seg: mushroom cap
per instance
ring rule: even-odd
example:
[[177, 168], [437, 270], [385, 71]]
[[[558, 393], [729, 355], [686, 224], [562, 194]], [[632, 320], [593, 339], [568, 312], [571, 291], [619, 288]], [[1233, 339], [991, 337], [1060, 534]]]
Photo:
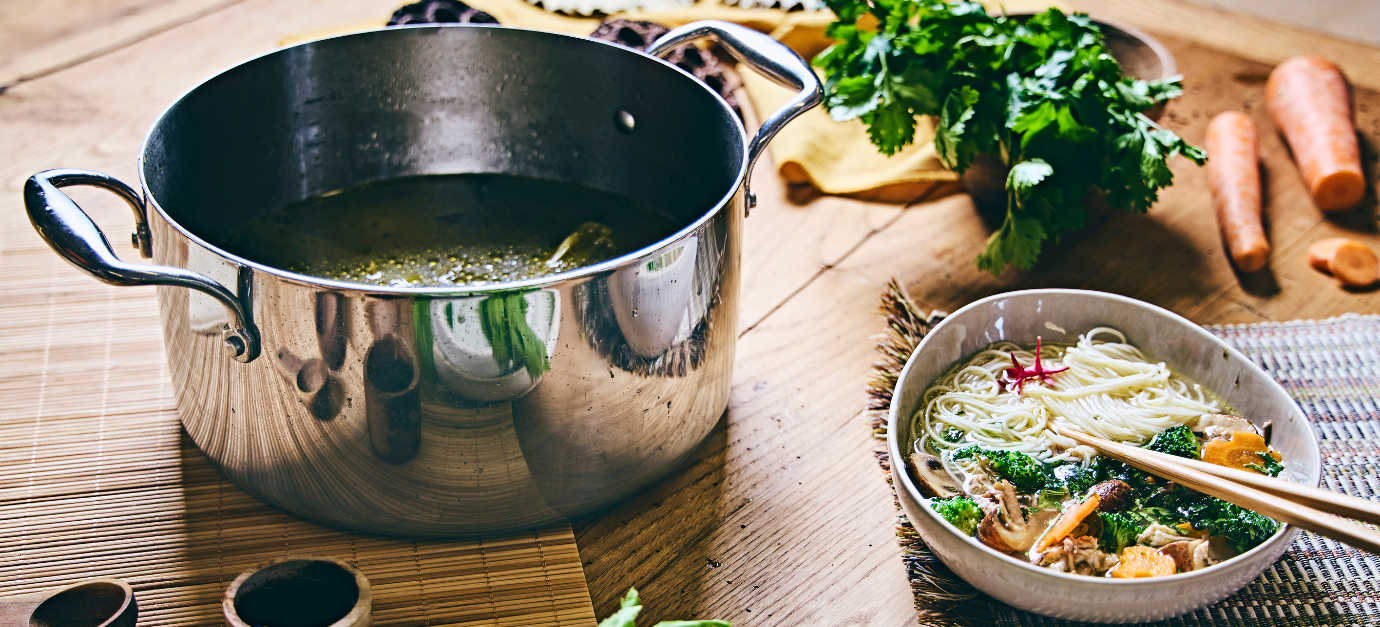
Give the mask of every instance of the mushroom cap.
[[911, 477], [921, 494], [930, 498], [950, 498], [962, 494], [959, 483], [945, 468], [941, 460], [937, 456], [916, 452], [909, 456], [909, 466]]
[[1097, 511], [1111, 513], [1125, 511], [1135, 498], [1132, 488], [1123, 481], [1114, 479], [1095, 484], [1091, 491], [1100, 498]]

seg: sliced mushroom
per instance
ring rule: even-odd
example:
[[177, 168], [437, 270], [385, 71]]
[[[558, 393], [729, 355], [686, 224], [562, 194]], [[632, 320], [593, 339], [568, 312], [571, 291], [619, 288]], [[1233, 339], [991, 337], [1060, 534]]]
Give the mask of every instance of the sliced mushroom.
[[989, 509], [979, 525], [977, 536], [982, 542], [999, 551], [1007, 553], [1028, 551], [1053, 520], [1055, 511], [1051, 510], [1038, 512], [1028, 518], [1024, 510], [1020, 505], [1012, 484], [1006, 481], [1001, 481], [985, 496], [995, 502], [997, 506]]
[[979, 525], [977, 536], [982, 542], [1003, 553], [1013, 553], [1026, 541], [1026, 521], [1017, 501], [1013, 486], [1008, 481], [999, 481], [988, 495], [998, 506], [988, 511]]
[[1098, 511], [1112, 513], [1124, 511], [1132, 503], [1134, 496], [1131, 486], [1123, 481], [1113, 479], [1096, 484], [1090, 491], [1099, 497]]
[[1193, 571], [1194, 562], [1193, 564], [1194, 541], [1176, 541], [1162, 547], [1157, 551], [1161, 554], [1171, 557], [1174, 561], [1177, 569], [1181, 572]]
[[935, 456], [916, 452], [909, 455], [910, 467], [910, 475], [922, 495], [931, 498], [950, 498], [961, 494], [959, 483], [945, 468], [940, 459]]
[[1229, 438], [1231, 433], [1238, 431], [1246, 431], [1252, 433], [1257, 433], [1257, 429], [1246, 419], [1242, 417], [1219, 414], [1202, 414], [1190, 428], [1193, 432], [1202, 433], [1209, 439], [1224, 438]]

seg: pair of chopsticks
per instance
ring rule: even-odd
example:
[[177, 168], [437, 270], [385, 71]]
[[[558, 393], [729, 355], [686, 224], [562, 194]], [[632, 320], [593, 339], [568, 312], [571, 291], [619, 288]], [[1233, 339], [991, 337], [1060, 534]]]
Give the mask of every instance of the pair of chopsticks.
[[1289, 482], [1259, 474], [1195, 460], [1177, 457], [1100, 438], [1069, 427], [1051, 425], [1052, 431], [1094, 448], [1103, 455], [1197, 491], [1226, 501], [1276, 520], [1310, 531], [1380, 556], [1380, 533], [1329, 514], [1380, 525], [1380, 503], [1330, 491]]

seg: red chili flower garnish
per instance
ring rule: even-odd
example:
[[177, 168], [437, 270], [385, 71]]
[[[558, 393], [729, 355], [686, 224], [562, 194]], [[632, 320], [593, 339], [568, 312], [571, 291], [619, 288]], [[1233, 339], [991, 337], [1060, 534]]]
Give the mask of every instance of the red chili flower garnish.
[[1008, 390], [1010, 383], [1016, 383], [1018, 394], [1023, 393], [1023, 381], [1028, 378], [1037, 378], [1047, 385], [1051, 384], [1047, 376], [1068, 370], [1069, 368], [1065, 367], [1047, 371], [1042, 364], [1041, 351], [1042, 340], [1037, 335], [1037, 343], [1035, 353], [1035, 362], [1033, 368], [1027, 370], [1019, 364], [1014, 352], [1009, 353], [1013, 364], [1012, 368], [1005, 369], [1004, 373], [1008, 378]]

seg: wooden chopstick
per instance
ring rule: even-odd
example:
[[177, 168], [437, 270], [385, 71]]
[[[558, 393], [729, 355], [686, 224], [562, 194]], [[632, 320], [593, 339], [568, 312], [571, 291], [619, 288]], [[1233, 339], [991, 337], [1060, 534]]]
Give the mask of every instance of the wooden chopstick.
[[1380, 503], [1332, 491], [1282, 480], [1255, 473], [1192, 459], [1182, 458], [1137, 447], [1140, 454], [1163, 461], [1180, 464], [1222, 478], [1237, 482], [1325, 512], [1374, 524], [1380, 525]]
[[1181, 459], [1170, 456], [1173, 461], [1164, 460], [1158, 457], [1145, 455], [1149, 451], [1090, 435], [1071, 428], [1051, 425], [1052, 431], [1094, 448], [1101, 454], [1194, 490], [1229, 502], [1276, 520], [1307, 530], [1380, 556], [1380, 533], [1344, 520], [1278, 495], [1202, 471], [1182, 463]]

